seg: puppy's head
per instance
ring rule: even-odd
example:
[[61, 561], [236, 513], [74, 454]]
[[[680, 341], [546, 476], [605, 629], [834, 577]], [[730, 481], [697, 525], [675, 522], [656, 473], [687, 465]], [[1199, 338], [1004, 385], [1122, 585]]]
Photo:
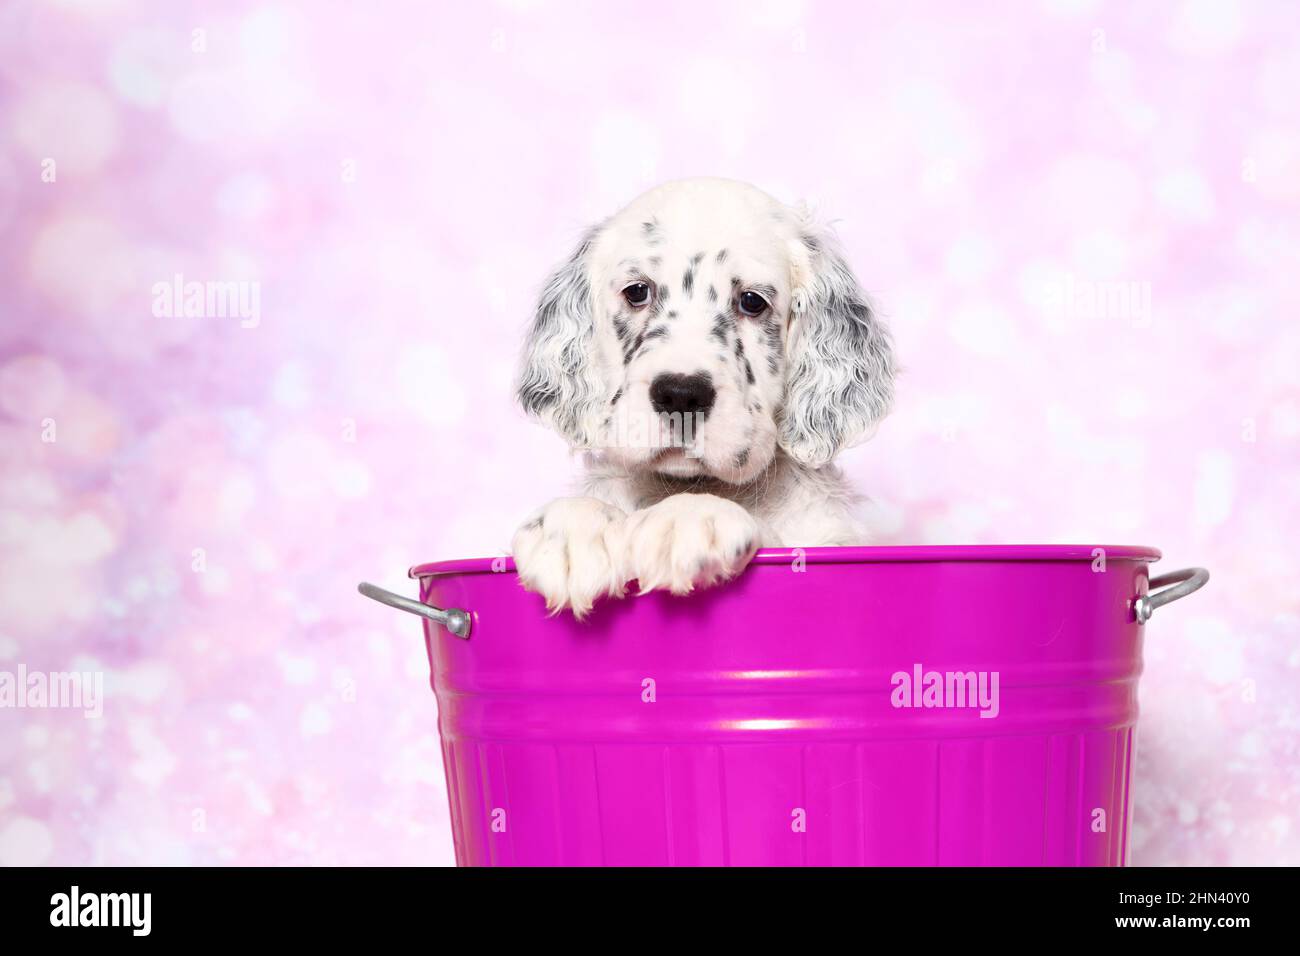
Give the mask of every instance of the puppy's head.
[[588, 233], [543, 289], [525, 347], [517, 394], [524, 409], [556, 427], [574, 446], [601, 451], [627, 468], [684, 477], [706, 475], [737, 484], [752, 480], [770, 464], [778, 447], [799, 463], [819, 468], [841, 449], [865, 436], [890, 407], [894, 368], [889, 338], [827, 231], [814, 227], [806, 215], [779, 203], [754, 187], [726, 180], [696, 179], [665, 184], [645, 194]]

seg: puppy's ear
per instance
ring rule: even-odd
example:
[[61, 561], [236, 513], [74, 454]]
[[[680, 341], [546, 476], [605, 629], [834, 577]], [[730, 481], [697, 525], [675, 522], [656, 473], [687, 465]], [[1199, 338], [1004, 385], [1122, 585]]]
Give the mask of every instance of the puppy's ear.
[[785, 400], [779, 420], [779, 442], [788, 455], [804, 465], [817, 468], [829, 462], [840, 451], [867, 438], [892, 405], [895, 367], [890, 337], [854, 276], [829, 230], [809, 230], [792, 248], [795, 270], [791, 324], [787, 340], [788, 366]]
[[592, 418], [600, 401], [602, 385], [594, 359], [594, 329], [591, 288], [588, 273], [590, 251], [600, 229], [589, 231], [572, 254], [552, 275], [541, 293], [522, 353], [516, 395], [526, 412], [555, 428], [575, 447], [589, 446], [594, 434]]

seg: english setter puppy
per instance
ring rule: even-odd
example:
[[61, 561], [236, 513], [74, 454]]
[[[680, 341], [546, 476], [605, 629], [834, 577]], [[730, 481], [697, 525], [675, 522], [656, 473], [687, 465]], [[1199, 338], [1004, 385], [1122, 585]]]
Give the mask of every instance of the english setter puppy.
[[658, 588], [681, 594], [737, 575], [759, 548], [861, 544], [851, 492], [832, 460], [839, 450], [866, 437], [891, 405], [895, 368], [889, 336], [827, 229], [749, 184], [717, 179], [691, 179], [658, 186], [589, 231], [544, 287], [524, 348], [517, 396], [525, 411], [549, 424], [585, 455], [586, 475], [580, 496], [553, 500], [516, 531], [512, 545], [520, 582], [544, 597], [551, 612], [567, 608], [580, 618], [603, 596], [621, 597], [634, 578], [642, 594]]

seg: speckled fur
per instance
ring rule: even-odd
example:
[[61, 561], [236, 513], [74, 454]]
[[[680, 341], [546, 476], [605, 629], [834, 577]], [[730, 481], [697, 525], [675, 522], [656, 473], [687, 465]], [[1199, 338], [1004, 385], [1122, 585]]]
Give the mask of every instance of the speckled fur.
[[[890, 407], [895, 369], [889, 337], [828, 230], [748, 184], [699, 178], [659, 186], [590, 231], [545, 287], [525, 345], [518, 394], [523, 408], [554, 427], [583, 453], [587, 471], [580, 497], [553, 501], [517, 531], [513, 546], [522, 584], [545, 595], [552, 610], [567, 608], [582, 617], [601, 596], [621, 596], [628, 581], [682, 593], [738, 574], [759, 546], [851, 545], [865, 540], [854, 514], [857, 497], [831, 462], [837, 451], [868, 436]], [[664, 373], [707, 376], [717, 389], [714, 407], [688, 440], [656, 423], [649, 400], [650, 383]], [[770, 307], [756, 317], [739, 306], [746, 291], [761, 295]], [[632, 306], [622, 293], [633, 282], [651, 289], [649, 302]], [[635, 429], [649, 421], [644, 440]]]

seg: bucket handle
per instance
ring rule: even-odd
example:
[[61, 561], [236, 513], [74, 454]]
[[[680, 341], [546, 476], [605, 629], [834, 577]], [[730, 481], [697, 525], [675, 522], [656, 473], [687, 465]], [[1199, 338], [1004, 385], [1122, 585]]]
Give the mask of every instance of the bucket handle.
[[385, 605], [425, 617], [441, 625], [455, 636], [465, 639], [469, 638], [471, 626], [471, 616], [468, 611], [456, 608], [442, 609], [397, 594], [366, 582], [358, 584], [358, 592]]
[[[1209, 571], [1203, 568], [1186, 568], [1150, 579], [1148, 593], [1137, 598], [1133, 606], [1138, 624], [1146, 624], [1158, 608], [1189, 595], [1204, 586], [1209, 581]], [[469, 639], [472, 619], [468, 611], [456, 608], [443, 609], [407, 598], [367, 582], [357, 585], [360, 593], [382, 604], [425, 617], [441, 625], [454, 635], [463, 639]]]
[[1145, 624], [1151, 617], [1156, 609], [1190, 594], [1204, 586], [1209, 579], [1209, 572], [1203, 568], [1185, 568], [1150, 579], [1148, 593], [1137, 598], [1133, 605], [1138, 624]]

